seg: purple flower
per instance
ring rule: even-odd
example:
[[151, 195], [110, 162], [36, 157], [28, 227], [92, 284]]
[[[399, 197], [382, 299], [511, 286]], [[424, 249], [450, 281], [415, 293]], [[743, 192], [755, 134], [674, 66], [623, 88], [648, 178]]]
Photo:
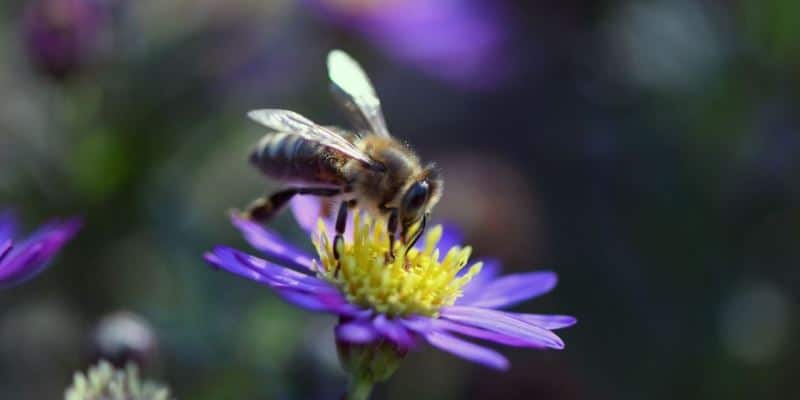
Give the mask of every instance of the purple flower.
[[0, 213], [0, 289], [10, 287], [26, 281], [41, 272], [58, 251], [77, 233], [81, 224], [79, 220], [74, 218], [64, 221], [53, 220], [41, 227], [26, 238], [19, 240], [15, 240], [17, 224], [15, 216], [10, 212]]
[[503, 79], [508, 71], [510, 54], [507, 50], [508, 29], [509, 23], [500, 0], [306, 0], [326, 19], [344, 28], [355, 32], [392, 57], [437, 78], [464, 86], [476, 88], [491, 86]]
[[[471, 248], [454, 246], [459, 240], [456, 231], [438, 226], [427, 231], [420, 244], [406, 254], [401, 244], [396, 243], [395, 259], [387, 258], [388, 238], [384, 224], [355, 212], [344, 245], [338, 247], [339, 261], [335, 259], [325, 224], [321, 221], [311, 234], [319, 256], [315, 259], [282, 240], [279, 236], [255, 223], [233, 216], [232, 221], [250, 244], [264, 254], [264, 259], [224, 246], [219, 246], [204, 256], [213, 265], [272, 288], [285, 300], [305, 309], [333, 314], [341, 319], [335, 331], [337, 342], [351, 344], [390, 343], [402, 353], [424, 341], [445, 351], [492, 368], [504, 370], [509, 366], [506, 358], [498, 352], [466, 339], [478, 339], [516, 347], [563, 349], [565, 343], [552, 331], [573, 325], [576, 321], [572, 316], [515, 313], [502, 310], [548, 292], [557, 284], [555, 273], [543, 271], [498, 276], [499, 264], [492, 260], [466, 267]], [[294, 207], [299, 221], [307, 221], [318, 209]], [[448, 252], [440, 255], [437, 245]]]
[[26, 7], [23, 22], [22, 33], [28, 55], [35, 66], [44, 72], [56, 78], [65, 78], [80, 68], [94, 61], [108, 46], [111, 18], [110, 9], [105, 2], [94, 0], [31, 0]]

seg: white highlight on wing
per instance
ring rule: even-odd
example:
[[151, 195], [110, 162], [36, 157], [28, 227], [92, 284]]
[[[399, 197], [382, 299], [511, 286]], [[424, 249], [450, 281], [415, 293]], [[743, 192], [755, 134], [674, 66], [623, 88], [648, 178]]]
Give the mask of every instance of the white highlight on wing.
[[362, 68], [355, 60], [342, 50], [332, 50], [328, 55], [327, 62], [330, 80], [349, 96], [363, 114], [372, 128], [374, 134], [389, 136], [385, 121], [382, 112], [379, 99], [368, 77]]
[[247, 112], [248, 117], [256, 122], [274, 130], [298, 135], [303, 138], [337, 150], [348, 156], [371, 165], [375, 164], [374, 160], [364, 153], [353, 144], [344, 138], [332, 131], [317, 124], [305, 117], [293, 111], [278, 109], [260, 109]]

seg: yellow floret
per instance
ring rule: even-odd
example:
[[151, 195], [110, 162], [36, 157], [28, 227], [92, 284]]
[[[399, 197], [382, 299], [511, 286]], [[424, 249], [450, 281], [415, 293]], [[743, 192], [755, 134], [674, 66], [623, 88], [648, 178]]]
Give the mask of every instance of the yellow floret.
[[424, 238], [425, 248], [421, 251], [413, 248], [406, 252], [406, 246], [399, 241], [395, 242], [393, 260], [389, 255], [389, 236], [385, 224], [355, 211], [352, 240], [341, 242], [338, 247], [339, 261], [334, 256], [332, 235], [326, 232], [325, 226], [320, 220], [318, 234], [314, 239], [314, 244], [319, 254], [321, 265], [316, 265], [319, 275], [340, 288], [350, 302], [366, 307], [391, 316], [417, 315], [436, 316], [440, 307], [452, 305], [461, 294], [464, 286], [480, 271], [482, 263], [475, 263], [463, 276], [457, 277], [457, 273], [468, 263], [471, 247], [452, 247], [441, 260], [437, 245], [442, 235], [442, 226], [430, 228]]

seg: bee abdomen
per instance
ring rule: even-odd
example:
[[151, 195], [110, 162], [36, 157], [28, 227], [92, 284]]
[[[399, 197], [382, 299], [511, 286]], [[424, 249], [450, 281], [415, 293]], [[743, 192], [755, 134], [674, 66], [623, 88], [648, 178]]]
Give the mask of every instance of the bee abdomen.
[[341, 177], [336, 159], [328, 148], [315, 142], [304, 139], [298, 135], [278, 132], [266, 135], [261, 139], [251, 154], [250, 162], [265, 174], [273, 178], [286, 181], [299, 181], [311, 183], [317, 183], [340, 184]]

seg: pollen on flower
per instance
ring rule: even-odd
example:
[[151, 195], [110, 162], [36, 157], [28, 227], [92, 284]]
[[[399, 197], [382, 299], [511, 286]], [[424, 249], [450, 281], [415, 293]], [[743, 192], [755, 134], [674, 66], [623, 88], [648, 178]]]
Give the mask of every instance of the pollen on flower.
[[395, 242], [393, 260], [389, 255], [389, 237], [386, 224], [354, 211], [352, 239], [339, 244], [337, 251], [339, 255], [338, 262], [334, 255], [332, 236], [326, 231], [324, 223], [320, 222], [317, 236], [312, 239], [320, 257], [321, 265], [316, 265], [318, 274], [338, 287], [351, 302], [391, 316], [401, 316], [414, 314], [436, 317], [441, 307], [452, 305], [461, 294], [463, 288], [480, 270], [482, 266], [480, 262], [473, 265], [461, 276], [457, 274], [467, 263], [471, 253], [471, 247], [451, 247], [442, 258], [437, 246], [442, 234], [441, 225], [430, 228], [424, 238], [424, 249], [411, 248], [406, 253], [406, 246], [399, 241]]

